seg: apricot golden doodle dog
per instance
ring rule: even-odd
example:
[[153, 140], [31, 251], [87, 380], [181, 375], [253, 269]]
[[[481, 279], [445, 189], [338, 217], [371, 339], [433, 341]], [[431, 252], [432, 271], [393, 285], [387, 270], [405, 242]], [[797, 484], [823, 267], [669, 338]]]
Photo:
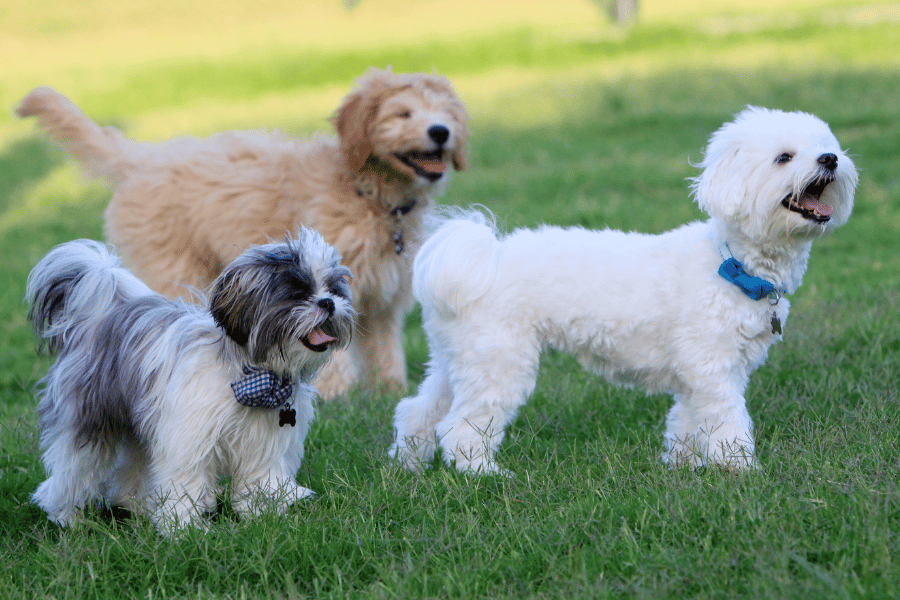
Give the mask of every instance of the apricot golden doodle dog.
[[413, 290], [421, 304], [431, 358], [417, 396], [401, 400], [395, 412], [396, 440], [391, 453], [412, 470], [430, 462], [439, 444], [446, 462], [463, 471], [497, 472], [495, 453], [509, 422], [534, 389], [541, 349], [550, 346], [574, 354], [584, 366], [615, 382], [675, 396], [667, 421], [664, 460], [673, 465], [710, 463], [741, 469], [755, 464], [754, 437], [744, 395], [751, 373], [765, 361], [770, 345], [781, 338], [790, 307], [786, 295], [799, 287], [815, 239], [845, 224], [852, 211], [857, 171], [826, 124], [810, 114], [748, 108], [712, 135], [693, 188], [697, 202], [711, 217], [659, 235], [551, 227], [518, 230], [500, 238], [492, 222], [479, 212], [448, 220], [423, 245], [414, 262]]
[[410, 268], [420, 237], [423, 214], [445, 187], [451, 166], [458, 170], [466, 167], [467, 118], [464, 106], [446, 79], [437, 75], [401, 74], [372, 69], [361, 77], [333, 115], [337, 138], [318, 134], [307, 140], [292, 140], [278, 134], [240, 131], [221, 133], [205, 139], [179, 138], [159, 144], [132, 141], [113, 128], [100, 128], [67, 99], [49, 88], [37, 88], [24, 98], [17, 110], [20, 116], [35, 116], [61, 144], [95, 175], [105, 177], [115, 190], [106, 214], [106, 237], [116, 246], [127, 266], [153, 289], [166, 295], [187, 297], [212, 282], [218, 273], [247, 247], [279, 238], [303, 225], [317, 230], [335, 247], [353, 273], [352, 290], [359, 327], [348, 349], [336, 353], [315, 382], [325, 398], [342, 393], [361, 380], [369, 385], [378, 379], [393, 388], [406, 389], [407, 377], [401, 336], [404, 316], [411, 307]]

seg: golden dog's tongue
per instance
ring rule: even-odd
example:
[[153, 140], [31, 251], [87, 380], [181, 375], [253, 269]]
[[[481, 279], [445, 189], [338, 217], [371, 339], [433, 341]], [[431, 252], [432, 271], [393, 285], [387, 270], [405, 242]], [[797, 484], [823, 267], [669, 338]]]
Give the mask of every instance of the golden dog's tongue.
[[443, 173], [448, 169], [448, 164], [441, 160], [435, 159], [415, 158], [411, 159], [418, 167], [427, 172], [432, 173]]
[[336, 343], [340, 340], [327, 334], [320, 328], [315, 328], [308, 336], [308, 341], [310, 345], [315, 346], [326, 345]]
[[805, 194], [800, 200], [800, 205], [807, 210], [812, 211], [821, 216], [830, 216], [833, 211], [833, 207], [823, 203], [816, 197], [808, 194]]

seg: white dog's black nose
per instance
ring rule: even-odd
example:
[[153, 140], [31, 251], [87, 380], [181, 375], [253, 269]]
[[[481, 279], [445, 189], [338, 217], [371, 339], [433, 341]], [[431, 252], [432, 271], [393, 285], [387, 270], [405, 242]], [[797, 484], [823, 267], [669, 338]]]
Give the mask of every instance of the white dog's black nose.
[[835, 170], [837, 166], [838, 162], [837, 156], [832, 153], [822, 154], [818, 159], [818, 162], [825, 168], [831, 171]]
[[446, 126], [440, 125], [432, 125], [427, 131], [430, 138], [439, 145], [443, 145], [448, 140], [450, 132]]
[[335, 310], [335, 306], [334, 301], [330, 298], [322, 298], [317, 303], [319, 307], [327, 311], [329, 315], [333, 315]]

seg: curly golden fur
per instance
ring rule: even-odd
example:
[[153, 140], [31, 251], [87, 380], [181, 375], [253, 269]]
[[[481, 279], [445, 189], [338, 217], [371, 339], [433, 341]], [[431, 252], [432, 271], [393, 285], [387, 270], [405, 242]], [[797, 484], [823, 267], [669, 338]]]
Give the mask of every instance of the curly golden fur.
[[371, 68], [358, 82], [333, 115], [337, 137], [318, 134], [307, 140], [294, 140], [277, 133], [231, 131], [204, 138], [177, 138], [161, 144], [133, 141], [111, 128], [101, 128], [63, 96], [49, 88], [37, 88], [24, 98], [17, 111], [20, 116], [36, 116], [54, 137], [93, 174], [108, 179], [114, 192], [106, 213], [106, 236], [118, 249], [127, 265], [152, 288], [166, 295], [186, 297], [210, 284], [221, 270], [249, 246], [279, 239], [303, 226], [318, 230], [353, 272], [352, 292], [359, 325], [349, 348], [336, 354], [315, 383], [325, 397], [343, 393], [358, 382], [380, 382], [401, 390], [406, 388], [406, 367], [401, 338], [404, 317], [411, 306], [410, 263], [419, 242], [424, 213], [445, 187], [450, 166], [460, 171], [466, 167], [467, 118], [465, 108], [448, 81], [438, 75], [400, 74]]

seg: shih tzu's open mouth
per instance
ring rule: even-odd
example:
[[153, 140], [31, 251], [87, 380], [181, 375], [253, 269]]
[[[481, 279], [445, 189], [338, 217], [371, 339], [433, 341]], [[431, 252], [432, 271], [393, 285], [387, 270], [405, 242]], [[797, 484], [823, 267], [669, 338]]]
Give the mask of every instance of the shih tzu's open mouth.
[[396, 155], [400, 161], [413, 169], [418, 175], [431, 181], [436, 181], [441, 178], [448, 168], [448, 164], [444, 158], [444, 153], [440, 150], [428, 152], [414, 151]]
[[330, 346], [339, 343], [340, 339], [338, 338], [330, 321], [325, 321], [301, 338], [302, 343], [309, 349], [315, 352], [324, 352]]
[[833, 210], [832, 206], [821, 202], [820, 198], [827, 185], [834, 180], [834, 176], [830, 174], [817, 180], [805, 188], [801, 194], [791, 194], [782, 199], [782, 205], [789, 210], [798, 213], [806, 219], [819, 223], [824, 223], [830, 220]]

